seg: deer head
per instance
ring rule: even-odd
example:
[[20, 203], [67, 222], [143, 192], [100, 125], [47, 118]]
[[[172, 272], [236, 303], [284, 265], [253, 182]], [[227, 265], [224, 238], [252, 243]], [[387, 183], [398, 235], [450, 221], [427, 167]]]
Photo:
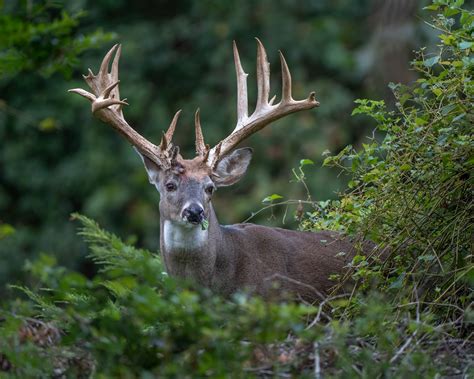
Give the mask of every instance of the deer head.
[[179, 155], [171, 162], [169, 168], [164, 169], [148, 158], [140, 153], [147, 171], [150, 183], [154, 185], [160, 194], [160, 213], [166, 219], [181, 224], [197, 225], [209, 219], [211, 197], [217, 187], [229, 185], [238, 181], [244, 174], [250, 161], [252, 153], [251, 148], [242, 148], [234, 151], [218, 162], [215, 169], [211, 169], [203, 156], [197, 156], [191, 160], [184, 159]]
[[[70, 92], [75, 92], [91, 101], [93, 114], [103, 121], [109, 124], [126, 138], [141, 156], [150, 181], [160, 193], [160, 212], [166, 219], [185, 225], [197, 225], [209, 217], [211, 196], [217, 187], [231, 185], [237, 182], [245, 173], [251, 159], [252, 151], [249, 147], [234, 150], [238, 144], [270, 123], [291, 113], [312, 108], [319, 105], [313, 92], [304, 100], [297, 101], [292, 98], [291, 89], [291, 75], [282, 53], [280, 52], [282, 75], [282, 97], [280, 103], [274, 104], [275, 96], [269, 101], [270, 81], [270, 71], [265, 50], [261, 42], [257, 38], [257, 80], [258, 92], [256, 108], [252, 114], [248, 116], [247, 74], [243, 71], [235, 41], [233, 47], [237, 84], [237, 123], [232, 133], [212, 148], [205, 144], [201, 127], [199, 109], [195, 113], [196, 156], [192, 159], [184, 159], [172, 140], [181, 110], [176, 113], [168, 129], [164, 134], [159, 145], [154, 144], [141, 136], [125, 121], [122, 110], [123, 105], [128, 105], [125, 99], [121, 100], [119, 93], [118, 65], [121, 51], [120, 45], [115, 45], [105, 56], [100, 67], [98, 74], [94, 75], [90, 69], [88, 75], [83, 77], [93, 92], [88, 92], [82, 89], [71, 89]], [[109, 65], [115, 53], [110, 72]]]

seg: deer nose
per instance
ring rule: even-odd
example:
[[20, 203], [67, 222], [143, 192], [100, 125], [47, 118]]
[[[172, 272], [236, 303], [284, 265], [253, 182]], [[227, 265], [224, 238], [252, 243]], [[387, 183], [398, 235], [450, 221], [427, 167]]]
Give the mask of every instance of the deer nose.
[[204, 218], [204, 212], [203, 208], [199, 205], [194, 203], [192, 204], [191, 204], [183, 210], [182, 215], [188, 222], [195, 224], [199, 224]]

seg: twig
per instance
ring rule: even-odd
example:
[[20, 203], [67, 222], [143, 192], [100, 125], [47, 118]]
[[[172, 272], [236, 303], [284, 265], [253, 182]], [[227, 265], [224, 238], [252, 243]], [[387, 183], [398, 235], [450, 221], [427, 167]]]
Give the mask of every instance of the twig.
[[275, 203], [272, 203], [263, 207], [257, 211], [252, 213], [248, 218], [243, 221], [243, 223], [247, 223], [249, 221], [257, 215], [266, 210], [269, 209], [279, 206], [286, 205], [287, 207], [290, 205], [297, 205], [301, 203], [304, 204], [308, 204], [314, 207], [317, 207], [317, 203], [313, 201], [296, 200], [290, 199], [288, 200]]
[[273, 377], [277, 376], [280, 377], [287, 378], [291, 378], [291, 375], [286, 373], [280, 373], [282, 372], [276, 373], [271, 370], [271, 366], [261, 366], [263, 367], [249, 368], [244, 368], [244, 371], [266, 375], [270, 375]]
[[317, 296], [323, 300], [327, 297], [323, 295], [323, 294], [314, 287], [305, 283], [302, 282], [278, 273], [276, 273], [264, 279], [266, 281], [272, 281], [275, 279], [282, 279], [286, 281], [308, 289], [314, 292]]
[[317, 314], [313, 321], [306, 327], [306, 329], [310, 329], [320, 321], [320, 319], [323, 307], [327, 302], [340, 298], [349, 296], [349, 294], [342, 294], [330, 297], [329, 297], [322, 301], [319, 305]]
[[401, 347], [396, 353], [390, 360], [390, 364], [393, 364], [404, 351], [410, 344], [415, 336], [417, 332], [417, 330], [415, 330], [412, 334]]
[[321, 372], [320, 361], [319, 344], [318, 342], [314, 342], [314, 365], [315, 363], [314, 371], [314, 375], [315, 379], [321, 379]]

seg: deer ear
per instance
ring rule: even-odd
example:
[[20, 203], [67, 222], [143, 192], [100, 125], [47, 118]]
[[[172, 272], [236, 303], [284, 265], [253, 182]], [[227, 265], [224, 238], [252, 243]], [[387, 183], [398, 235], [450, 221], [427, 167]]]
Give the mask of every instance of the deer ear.
[[144, 163], [145, 168], [148, 175], [149, 181], [152, 184], [156, 184], [158, 180], [158, 176], [161, 169], [158, 165], [142, 154], [134, 147], [134, 149], [140, 157], [141, 158], [143, 163]]
[[218, 186], [228, 186], [233, 184], [240, 180], [245, 173], [252, 157], [252, 148], [242, 148], [236, 150], [222, 158], [218, 163], [212, 176], [214, 183]]

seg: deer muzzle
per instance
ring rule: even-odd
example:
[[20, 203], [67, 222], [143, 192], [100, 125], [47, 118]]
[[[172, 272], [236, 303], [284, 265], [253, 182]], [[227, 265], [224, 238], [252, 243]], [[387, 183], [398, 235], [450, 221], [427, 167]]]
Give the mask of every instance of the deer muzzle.
[[191, 203], [183, 209], [182, 214], [183, 219], [184, 219], [190, 223], [197, 225], [201, 223], [203, 221], [204, 217], [204, 210], [201, 205], [200, 205], [196, 203]]

